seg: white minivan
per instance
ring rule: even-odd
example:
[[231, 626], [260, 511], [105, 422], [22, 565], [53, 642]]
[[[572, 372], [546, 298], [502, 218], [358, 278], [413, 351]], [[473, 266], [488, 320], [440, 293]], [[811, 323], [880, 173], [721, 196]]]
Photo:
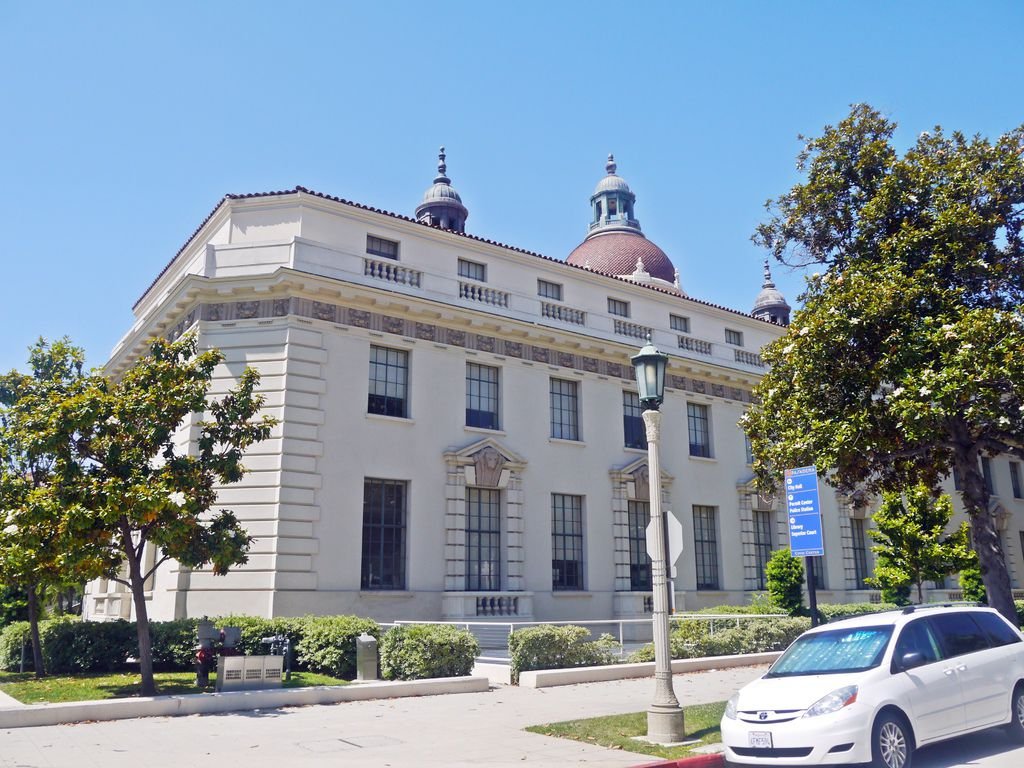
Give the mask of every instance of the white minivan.
[[993, 609], [970, 606], [913, 606], [900, 610], [859, 616], [814, 628], [800, 636], [762, 677], [745, 686], [729, 700], [720, 727], [728, 761], [742, 765], [805, 765], [867, 763], [883, 768], [910, 768], [914, 748], [981, 729], [1005, 724], [1017, 739], [1024, 741], [1024, 641], [1020, 632]]

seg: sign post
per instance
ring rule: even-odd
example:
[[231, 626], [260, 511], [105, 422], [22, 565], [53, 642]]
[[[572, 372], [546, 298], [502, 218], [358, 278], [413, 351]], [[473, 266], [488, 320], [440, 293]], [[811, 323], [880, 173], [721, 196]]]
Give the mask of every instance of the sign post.
[[785, 488], [790, 535], [791, 552], [794, 557], [805, 557], [805, 570], [808, 580], [808, 591], [812, 626], [818, 625], [816, 587], [813, 575], [812, 557], [824, 556], [824, 545], [822, 531], [816, 467], [812, 466], [785, 470]]

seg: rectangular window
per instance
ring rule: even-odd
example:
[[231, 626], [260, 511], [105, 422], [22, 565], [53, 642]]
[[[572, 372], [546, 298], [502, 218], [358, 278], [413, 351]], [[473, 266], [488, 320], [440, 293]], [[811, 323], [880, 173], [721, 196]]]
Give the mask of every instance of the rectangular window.
[[748, 465], [752, 465], [754, 461], [752, 450], [752, 444], [749, 437], [744, 433], [745, 453], [745, 460]]
[[608, 297], [608, 310], [609, 314], [622, 317], [629, 317], [630, 315], [629, 303], [621, 300]]
[[366, 250], [368, 254], [391, 259], [398, 260], [398, 248], [399, 244], [397, 242], [370, 235], [367, 235], [366, 246]]
[[688, 317], [670, 314], [670, 326], [672, 330], [679, 332], [686, 333], [690, 333], [690, 320]]
[[550, 378], [550, 400], [551, 438], [569, 440], [579, 440], [578, 382]]
[[766, 590], [766, 568], [772, 553], [772, 512], [765, 510], [753, 510], [754, 544], [755, 563], [757, 574], [757, 590]]
[[481, 282], [486, 282], [486, 265], [479, 263], [463, 259], [458, 259], [458, 275], [461, 277]]
[[379, 414], [404, 418], [408, 416], [407, 392], [408, 374], [408, 352], [371, 345], [370, 353], [368, 412], [372, 414]]
[[554, 590], [584, 590], [584, 585], [582, 496], [562, 494], [552, 494], [552, 586]]
[[690, 455], [700, 457], [711, 457], [711, 447], [708, 406], [699, 404], [687, 403], [687, 409]]
[[817, 556], [810, 557], [812, 567], [810, 577], [813, 581], [816, 590], [821, 590], [826, 589], [824, 563], [824, 557]]
[[955, 466], [952, 471], [952, 475], [954, 484], [954, 489], [958, 491], [962, 490], [961, 485], [961, 477], [958, 470]]
[[856, 589], [868, 589], [866, 578], [870, 575], [868, 571], [867, 546], [865, 527], [865, 519], [851, 519], [852, 551]]
[[562, 285], [541, 279], [538, 279], [538, 296], [556, 301], [562, 301]]
[[741, 332], [726, 328], [725, 331], [725, 342], [737, 346], [743, 346], [743, 336]]
[[402, 481], [379, 480], [367, 478], [364, 482], [361, 579], [361, 588], [369, 590], [404, 590], [406, 586], [405, 564], [406, 548], [406, 512], [407, 484]]
[[466, 591], [496, 591], [501, 589], [501, 570], [500, 491], [496, 490], [470, 487], [466, 489]]
[[1013, 496], [1016, 500], [1022, 498], [1021, 480], [1020, 471], [1020, 463], [1010, 461], [1009, 465]]
[[695, 555], [696, 565], [696, 586], [698, 590], [719, 590], [719, 576], [718, 553], [716, 519], [716, 508], [711, 506], [693, 505]]
[[629, 448], [647, 449], [646, 428], [641, 415], [642, 411], [639, 400], [638, 394], [634, 392], [623, 391], [623, 411], [624, 445]]
[[498, 411], [499, 373], [497, 368], [473, 363], [467, 363], [466, 374], [466, 426], [497, 430], [499, 426]]
[[630, 500], [628, 506], [629, 565], [630, 569], [630, 590], [635, 591], [648, 591], [652, 589], [651, 562], [647, 552], [646, 535], [646, 530], [650, 520], [649, 503]]
[[988, 457], [981, 457], [981, 466], [985, 485], [989, 494], [996, 495], [992, 472], [991, 461]]

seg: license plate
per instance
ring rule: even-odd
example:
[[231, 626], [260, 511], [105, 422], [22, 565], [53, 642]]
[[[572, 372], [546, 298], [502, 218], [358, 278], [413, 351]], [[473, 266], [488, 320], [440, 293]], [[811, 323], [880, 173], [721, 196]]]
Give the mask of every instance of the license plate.
[[770, 731], [752, 731], [748, 733], [748, 743], [750, 748], [761, 748], [768, 749], [772, 748], [772, 735]]

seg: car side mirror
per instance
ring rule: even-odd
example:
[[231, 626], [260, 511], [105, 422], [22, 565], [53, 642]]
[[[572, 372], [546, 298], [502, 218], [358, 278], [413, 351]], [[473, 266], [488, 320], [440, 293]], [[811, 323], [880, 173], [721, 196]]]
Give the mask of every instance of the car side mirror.
[[900, 665], [901, 671], [906, 671], [921, 666], [925, 663], [925, 659], [922, 653], [918, 651], [905, 653], [900, 660]]

